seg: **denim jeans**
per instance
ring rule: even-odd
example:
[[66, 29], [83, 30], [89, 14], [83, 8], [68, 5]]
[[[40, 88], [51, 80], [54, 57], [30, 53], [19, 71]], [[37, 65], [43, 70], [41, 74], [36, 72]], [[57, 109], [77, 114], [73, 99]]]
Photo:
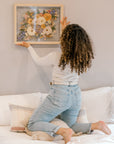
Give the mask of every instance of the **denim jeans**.
[[76, 123], [77, 117], [81, 107], [81, 91], [79, 86], [77, 85], [79, 84], [73, 85], [64, 85], [52, 84], [54, 85], [50, 85], [50, 89], [49, 94], [41, 105], [35, 110], [30, 119], [28, 123], [28, 129], [31, 131], [42, 131], [46, 132], [50, 135], [52, 136], [56, 136], [55, 132], [56, 133], [60, 127], [48, 122], [53, 120], [56, 116], [60, 115], [60, 117], [63, 121], [67, 123], [67, 125], [71, 128], [76, 132], [81, 132], [90, 134], [91, 132], [91, 123]]

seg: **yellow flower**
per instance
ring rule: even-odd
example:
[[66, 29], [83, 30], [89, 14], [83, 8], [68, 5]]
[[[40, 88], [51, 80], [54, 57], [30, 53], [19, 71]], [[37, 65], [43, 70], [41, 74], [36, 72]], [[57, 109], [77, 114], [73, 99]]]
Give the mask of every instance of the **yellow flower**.
[[36, 14], [36, 18], [39, 18], [41, 16], [38, 14]]
[[43, 29], [46, 27], [45, 24], [42, 24], [41, 27]]
[[51, 20], [52, 16], [51, 14], [47, 13], [46, 14], [45, 12], [44, 17], [46, 20], [47, 21]]
[[28, 20], [29, 25], [30, 24], [32, 24], [32, 20], [33, 21], [30, 17]]

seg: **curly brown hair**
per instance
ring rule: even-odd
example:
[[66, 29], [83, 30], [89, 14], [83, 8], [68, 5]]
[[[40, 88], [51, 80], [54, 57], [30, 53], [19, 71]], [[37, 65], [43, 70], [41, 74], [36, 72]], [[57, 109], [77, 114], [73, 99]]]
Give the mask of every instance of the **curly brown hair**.
[[62, 53], [61, 57], [59, 61], [59, 65], [58, 66], [62, 68], [63, 71], [68, 63], [69, 64], [70, 64], [71, 71], [72, 73], [74, 69], [78, 74], [79, 76], [82, 73], [87, 71], [88, 70], [86, 69], [91, 67], [92, 59], [94, 59], [94, 53], [93, 55], [92, 45], [89, 37], [87, 33], [82, 27], [77, 24], [69, 24], [71, 25], [67, 25], [63, 31], [61, 37], [61, 47]]

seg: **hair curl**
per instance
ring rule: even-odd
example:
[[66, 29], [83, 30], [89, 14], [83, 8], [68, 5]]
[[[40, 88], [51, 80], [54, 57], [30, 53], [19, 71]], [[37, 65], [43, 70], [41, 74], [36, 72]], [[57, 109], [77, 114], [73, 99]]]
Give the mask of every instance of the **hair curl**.
[[63, 31], [61, 37], [61, 47], [62, 53], [61, 57], [59, 61], [59, 65], [58, 66], [62, 68], [63, 71], [68, 63], [69, 64], [70, 64], [71, 71], [72, 73], [74, 69], [78, 74], [79, 76], [80, 74], [81, 73], [86, 72], [88, 68], [90, 68], [91, 67], [92, 59], [94, 59], [94, 53], [93, 55], [92, 45], [89, 37], [87, 33], [82, 27], [77, 24], [69, 24], [71, 25], [67, 25], [65, 29]]

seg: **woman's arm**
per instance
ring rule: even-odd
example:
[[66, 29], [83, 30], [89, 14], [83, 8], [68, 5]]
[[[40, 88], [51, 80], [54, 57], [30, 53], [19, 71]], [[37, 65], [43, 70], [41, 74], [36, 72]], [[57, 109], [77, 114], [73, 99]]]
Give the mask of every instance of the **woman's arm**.
[[27, 42], [22, 41], [24, 42], [16, 44], [27, 48], [31, 55], [34, 61], [37, 65], [54, 65], [56, 62], [56, 52], [52, 52], [47, 55], [43, 57], [40, 57], [35, 51], [31, 45]]
[[40, 57], [35, 51], [31, 45], [27, 48], [30, 53], [30, 54], [32, 57], [34, 61], [37, 65], [48, 65], [49, 66], [50, 65], [54, 65], [56, 62], [56, 52], [52, 52], [45, 56], [44, 57]]

